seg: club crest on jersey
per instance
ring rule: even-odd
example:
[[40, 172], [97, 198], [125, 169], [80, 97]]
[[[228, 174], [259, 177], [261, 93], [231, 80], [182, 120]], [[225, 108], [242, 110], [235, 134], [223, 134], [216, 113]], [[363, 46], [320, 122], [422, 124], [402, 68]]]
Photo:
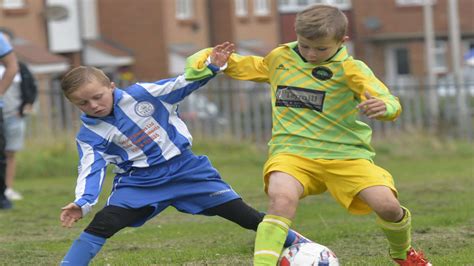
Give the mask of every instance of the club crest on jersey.
[[312, 70], [312, 75], [316, 78], [323, 81], [332, 78], [333, 74], [331, 70], [329, 68], [321, 66], [318, 66]]
[[147, 117], [151, 116], [154, 112], [155, 108], [152, 103], [151, 103], [147, 101], [144, 101], [136, 103], [135, 108], [135, 113], [140, 116], [143, 117]]

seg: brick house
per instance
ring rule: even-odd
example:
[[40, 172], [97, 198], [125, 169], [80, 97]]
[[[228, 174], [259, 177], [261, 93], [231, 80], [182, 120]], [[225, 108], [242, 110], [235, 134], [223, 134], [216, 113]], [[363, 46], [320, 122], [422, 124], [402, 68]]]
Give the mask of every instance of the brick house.
[[278, 31], [277, 8], [276, 1], [264, 0], [236, 0], [185, 0], [181, 1], [169, 0], [156, 1], [150, 0], [135, 1], [119, 0], [97, 0], [99, 13], [98, 18], [99, 29], [104, 37], [116, 40], [133, 50], [136, 60], [132, 70], [140, 80], [163, 78], [183, 72], [185, 58], [198, 50], [226, 41], [231, 41], [236, 43], [238, 49], [244, 53], [252, 53], [263, 54], [276, 46], [279, 41]]

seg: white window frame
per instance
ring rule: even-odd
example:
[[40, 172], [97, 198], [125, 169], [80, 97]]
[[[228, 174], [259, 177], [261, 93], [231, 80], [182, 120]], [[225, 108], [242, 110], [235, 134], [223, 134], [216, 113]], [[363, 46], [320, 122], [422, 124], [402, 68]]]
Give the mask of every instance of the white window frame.
[[194, 14], [193, 13], [194, 8], [193, 3], [194, 0], [176, 0], [176, 18], [179, 20], [185, 20], [192, 19]]
[[235, 15], [238, 17], [244, 17], [248, 16], [248, 0], [234, 0], [235, 8]]
[[434, 72], [437, 73], [443, 73], [447, 72], [448, 68], [447, 65], [447, 42], [445, 41], [441, 41], [437, 40], [439, 41], [435, 41], [434, 50]]
[[436, 2], [436, 0], [396, 0], [396, 5], [399, 6], [422, 6], [426, 4], [434, 5]]
[[310, 5], [317, 4], [325, 4], [335, 6], [342, 10], [350, 10], [352, 7], [352, 0], [305, 0], [304, 2], [301, 0], [279, 0], [278, 8], [280, 13], [293, 13], [298, 12], [302, 10]]
[[270, 15], [271, 11], [271, 5], [270, 0], [254, 0], [254, 11], [255, 15], [260, 16], [266, 16]]
[[[393, 50], [394, 54], [394, 58], [396, 63], [395, 68], [395, 73], [397, 77], [409, 76], [412, 75], [412, 68], [410, 64], [410, 49], [406, 46], [404, 45], [402, 46], [397, 47]], [[397, 50], [400, 50], [405, 52], [407, 56], [406, 58], [407, 60], [406, 64], [407, 66], [408, 73], [399, 73], [398, 64], [400, 63], [401, 59], [401, 58], [397, 56]]]
[[1, 3], [1, 7], [4, 9], [21, 9], [26, 8], [26, 0], [0, 0]]
[[385, 72], [385, 80], [388, 84], [397, 85], [403, 85], [408, 83], [406, 82], [410, 82], [410, 85], [413, 77], [413, 68], [408, 61], [409, 73], [407, 74], [398, 74], [398, 68], [399, 58], [397, 58], [396, 50], [400, 49], [404, 49], [408, 51], [408, 59], [409, 61], [412, 55], [412, 52], [407, 44], [408, 43], [392, 43], [386, 46], [384, 50]]

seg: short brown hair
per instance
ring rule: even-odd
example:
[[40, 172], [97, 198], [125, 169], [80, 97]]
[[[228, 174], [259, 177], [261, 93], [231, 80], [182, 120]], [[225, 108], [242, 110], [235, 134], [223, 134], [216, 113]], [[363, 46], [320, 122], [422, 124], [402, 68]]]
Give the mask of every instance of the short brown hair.
[[62, 78], [61, 83], [61, 88], [65, 96], [67, 97], [73, 92], [81, 86], [91, 81], [95, 80], [102, 84], [106, 86], [110, 86], [110, 80], [103, 71], [97, 68], [89, 66], [80, 66], [71, 70]]
[[343, 12], [334, 6], [317, 4], [309, 7], [297, 14], [295, 22], [295, 30], [296, 34], [313, 41], [314, 39], [332, 36], [337, 40], [341, 40], [347, 33], [348, 22], [347, 18]]

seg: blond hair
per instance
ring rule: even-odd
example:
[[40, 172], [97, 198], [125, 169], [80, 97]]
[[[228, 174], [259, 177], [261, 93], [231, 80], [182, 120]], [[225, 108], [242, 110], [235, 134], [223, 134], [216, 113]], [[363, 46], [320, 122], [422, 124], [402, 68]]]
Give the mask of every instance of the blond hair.
[[313, 5], [298, 13], [295, 22], [295, 30], [296, 34], [310, 40], [327, 37], [334, 37], [338, 42], [347, 34], [348, 20], [344, 13], [334, 6], [316, 4], [318, 5]]
[[61, 83], [61, 88], [65, 96], [67, 97], [81, 86], [87, 83], [94, 81], [94, 80], [105, 86], [109, 86], [111, 84], [110, 80], [103, 71], [97, 68], [89, 66], [80, 66], [71, 70], [62, 78]]

